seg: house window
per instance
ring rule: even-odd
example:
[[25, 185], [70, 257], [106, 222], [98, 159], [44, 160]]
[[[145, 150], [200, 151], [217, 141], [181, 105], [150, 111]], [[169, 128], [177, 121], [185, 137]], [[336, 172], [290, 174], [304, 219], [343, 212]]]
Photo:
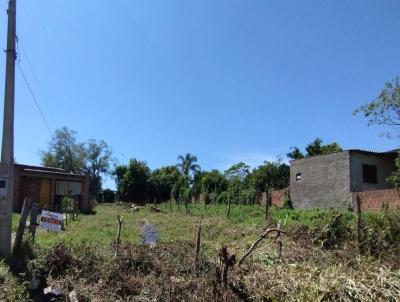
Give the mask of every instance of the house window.
[[363, 167], [363, 181], [364, 183], [368, 183], [377, 184], [377, 167], [378, 166], [374, 165], [363, 164], [362, 169]]
[[296, 181], [300, 181], [302, 178], [302, 174], [300, 173], [296, 173]]

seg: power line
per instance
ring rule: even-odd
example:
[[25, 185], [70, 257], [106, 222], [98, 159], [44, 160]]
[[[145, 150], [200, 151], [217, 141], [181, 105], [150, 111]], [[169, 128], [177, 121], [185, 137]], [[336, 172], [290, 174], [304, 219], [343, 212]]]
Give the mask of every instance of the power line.
[[55, 119], [48, 101], [46, 96], [41, 86], [36, 73], [30, 60], [26, 50], [22, 41], [18, 35], [17, 40], [17, 45], [19, 45], [20, 44], [25, 57], [27, 61], [34, 78], [37, 85], [39, 89], [41, 95], [45, 103], [49, 113], [52, 121], [55, 122]]
[[30, 93], [41, 115], [41, 116], [45, 123], [49, 131], [51, 136], [53, 135], [53, 132], [38, 102], [34, 94], [28, 81], [27, 80], [20, 64], [18, 60], [17, 63], [17, 64], [23, 78]]

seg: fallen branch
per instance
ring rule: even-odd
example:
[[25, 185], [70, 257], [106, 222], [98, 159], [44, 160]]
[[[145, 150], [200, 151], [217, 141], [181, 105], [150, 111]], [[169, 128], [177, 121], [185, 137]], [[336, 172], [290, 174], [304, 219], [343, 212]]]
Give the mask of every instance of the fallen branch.
[[150, 206], [150, 210], [154, 212], [161, 213], [162, 211], [162, 210], [156, 207], [152, 206]]
[[238, 266], [240, 266], [243, 262], [253, 251], [259, 243], [262, 240], [266, 238], [268, 234], [274, 232], [278, 232], [284, 234], [288, 234], [284, 231], [280, 230], [280, 228], [269, 228], [265, 230], [263, 234], [260, 235], [257, 239], [247, 251], [240, 259], [238, 263]]

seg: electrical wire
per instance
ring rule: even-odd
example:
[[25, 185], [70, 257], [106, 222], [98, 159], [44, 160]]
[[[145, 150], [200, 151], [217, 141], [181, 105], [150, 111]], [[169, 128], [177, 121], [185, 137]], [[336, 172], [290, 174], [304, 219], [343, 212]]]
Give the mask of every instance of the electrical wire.
[[[55, 119], [48, 101], [46, 96], [39, 81], [36, 73], [30, 60], [26, 50], [22, 41], [18, 35], [17, 38], [17, 43], [18, 47], [20, 43], [22, 50], [22, 51], [31, 71], [34, 78], [37, 86], [42, 97], [45, 103], [49, 113], [52, 121], [55, 122]], [[18, 51], [19, 53], [19, 48]]]
[[36, 105], [36, 106], [40, 113], [42, 118], [44, 121], [49, 132], [52, 137], [53, 133], [53, 132], [42, 110], [34, 94], [22, 68], [18, 60], [17, 63], [17, 64], [22, 76], [25, 83]]

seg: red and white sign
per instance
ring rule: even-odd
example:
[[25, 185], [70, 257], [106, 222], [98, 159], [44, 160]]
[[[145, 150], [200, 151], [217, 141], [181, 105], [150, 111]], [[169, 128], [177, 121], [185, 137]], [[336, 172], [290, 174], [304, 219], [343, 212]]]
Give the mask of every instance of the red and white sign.
[[39, 227], [42, 228], [49, 230], [54, 231], [60, 232], [63, 220], [63, 215], [61, 214], [43, 210], [41, 214], [40, 222]]

